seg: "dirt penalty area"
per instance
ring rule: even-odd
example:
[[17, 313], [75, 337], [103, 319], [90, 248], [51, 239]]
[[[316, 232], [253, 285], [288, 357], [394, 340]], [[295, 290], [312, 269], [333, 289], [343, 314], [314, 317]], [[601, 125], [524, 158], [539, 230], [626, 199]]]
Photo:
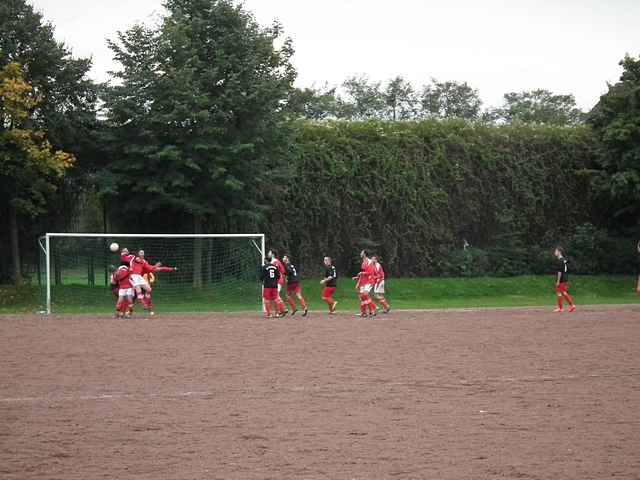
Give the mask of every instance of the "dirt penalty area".
[[491, 479], [520, 478], [535, 479], [640, 478], [640, 305], [613, 307], [581, 307], [574, 313], [553, 314], [550, 309], [396, 312], [370, 319], [313, 312], [306, 318], [263, 319], [257, 314], [165, 315], [127, 320], [80, 316], [0, 316], [0, 478], [5, 479], [358, 479]]

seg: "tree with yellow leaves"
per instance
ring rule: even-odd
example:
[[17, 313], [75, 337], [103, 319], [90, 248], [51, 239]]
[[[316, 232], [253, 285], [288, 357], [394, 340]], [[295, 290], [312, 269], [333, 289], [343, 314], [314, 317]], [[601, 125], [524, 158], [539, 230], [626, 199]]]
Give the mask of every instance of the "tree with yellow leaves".
[[32, 86], [25, 80], [21, 66], [16, 63], [8, 63], [0, 72], [0, 200], [8, 206], [14, 276], [14, 283], [22, 283], [19, 241], [19, 220], [35, 217], [45, 212], [48, 199], [56, 190], [65, 173], [74, 163], [74, 155], [54, 149], [46, 138], [46, 132], [32, 128], [34, 112], [42, 100], [36, 95]]

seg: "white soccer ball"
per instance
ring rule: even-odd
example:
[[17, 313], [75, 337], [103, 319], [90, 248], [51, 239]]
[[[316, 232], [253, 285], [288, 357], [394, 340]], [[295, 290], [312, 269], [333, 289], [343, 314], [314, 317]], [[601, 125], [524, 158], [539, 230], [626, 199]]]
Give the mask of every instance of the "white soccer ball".
[[111, 243], [109, 247], [112, 252], [117, 252], [119, 250], [119, 246], [118, 243], [114, 243], [116, 242], [112, 243]]

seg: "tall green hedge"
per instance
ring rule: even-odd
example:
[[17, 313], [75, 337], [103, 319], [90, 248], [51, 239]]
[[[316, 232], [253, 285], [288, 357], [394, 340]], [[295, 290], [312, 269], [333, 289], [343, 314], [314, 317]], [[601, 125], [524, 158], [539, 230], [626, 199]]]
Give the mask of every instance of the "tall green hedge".
[[266, 198], [271, 208], [265, 227], [270, 244], [290, 252], [308, 273], [319, 271], [323, 254], [333, 255], [342, 271], [354, 271], [360, 248], [373, 249], [382, 256], [387, 272], [393, 275], [412, 276], [459, 274], [454, 264], [465, 240], [473, 247], [481, 250], [493, 273], [508, 275], [532, 271], [542, 249], [565, 237], [578, 225], [591, 220], [592, 205], [588, 178], [584, 173], [594, 162], [594, 140], [587, 127], [490, 126], [459, 121], [373, 122], [304, 122], [297, 125], [297, 141], [292, 145], [287, 167], [292, 178], [284, 190]]

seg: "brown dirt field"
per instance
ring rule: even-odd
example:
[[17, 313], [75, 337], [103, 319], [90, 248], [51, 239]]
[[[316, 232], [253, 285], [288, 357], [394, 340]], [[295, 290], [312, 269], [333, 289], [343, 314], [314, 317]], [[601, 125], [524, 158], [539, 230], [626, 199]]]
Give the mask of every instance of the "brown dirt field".
[[411, 479], [567, 479], [640, 478], [640, 306], [583, 309], [561, 315], [539, 310], [508, 310], [397, 312], [366, 321], [342, 314], [330, 319], [321, 313], [272, 321], [249, 315], [168, 316], [122, 321], [104, 317], [0, 317], [0, 479], [13, 479], [367, 479], [388, 478]]

